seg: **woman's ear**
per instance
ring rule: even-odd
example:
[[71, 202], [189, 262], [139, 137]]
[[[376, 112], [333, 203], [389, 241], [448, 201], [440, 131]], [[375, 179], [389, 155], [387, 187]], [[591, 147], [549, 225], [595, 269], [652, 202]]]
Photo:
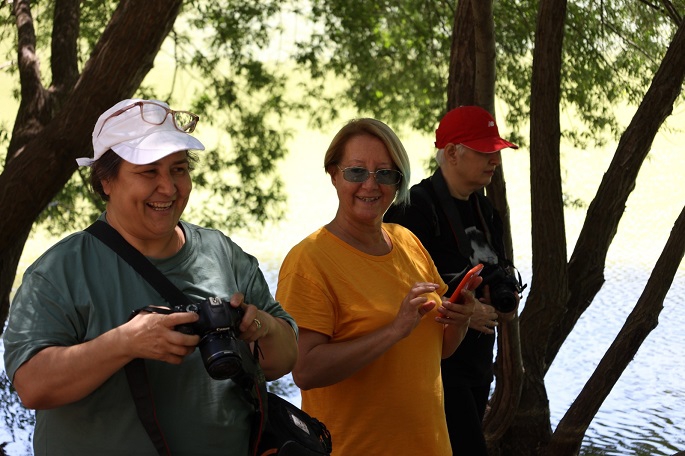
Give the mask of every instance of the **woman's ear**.
[[336, 187], [337, 177], [337, 166], [335, 165], [329, 165], [326, 171], [330, 176], [332, 185]]
[[101, 182], [102, 188], [105, 195], [109, 196], [111, 191], [111, 187], [112, 185], [110, 180], [108, 179], [102, 179]]

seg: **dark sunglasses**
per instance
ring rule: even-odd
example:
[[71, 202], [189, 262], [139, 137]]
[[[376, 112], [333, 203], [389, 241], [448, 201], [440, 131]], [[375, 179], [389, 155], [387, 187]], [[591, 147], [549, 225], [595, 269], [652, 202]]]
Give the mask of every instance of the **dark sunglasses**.
[[343, 169], [338, 165], [336, 165], [341, 171], [345, 180], [349, 182], [358, 183], [364, 182], [373, 174], [375, 179], [378, 184], [387, 185], [396, 185], [400, 183], [403, 175], [400, 171], [391, 169], [379, 169], [373, 172], [363, 167], [348, 167]]
[[187, 111], [174, 111], [154, 102], [146, 101], [138, 101], [115, 112], [105, 119], [98, 134], [98, 137], [107, 121], [137, 106], [140, 107], [141, 117], [144, 121], [153, 125], [159, 125], [163, 124], [169, 114], [171, 114], [174, 127], [181, 132], [192, 133], [194, 130], [199, 120], [199, 116]]

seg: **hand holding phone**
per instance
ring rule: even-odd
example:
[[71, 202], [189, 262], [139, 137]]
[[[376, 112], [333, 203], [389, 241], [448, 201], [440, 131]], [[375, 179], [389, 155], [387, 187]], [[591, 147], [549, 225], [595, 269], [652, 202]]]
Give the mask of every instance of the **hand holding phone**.
[[471, 269], [466, 273], [454, 292], [449, 299], [449, 302], [456, 303], [461, 294], [461, 291], [465, 289], [468, 290], [472, 290], [475, 288], [474, 283], [474, 279], [479, 276], [484, 266], [483, 264], [478, 264]]

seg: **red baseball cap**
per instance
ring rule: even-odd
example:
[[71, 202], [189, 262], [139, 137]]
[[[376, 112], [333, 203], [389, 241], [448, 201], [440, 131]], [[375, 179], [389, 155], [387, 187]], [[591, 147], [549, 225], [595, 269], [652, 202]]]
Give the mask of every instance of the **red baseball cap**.
[[440, 149], [444, 148], [448, 143], [460, 144], [483, 153], [495, 152], [508, 147], [517, 150], [518, 146], [501, 138], [495, 121], [488, 111], [478, 106], [461, 106], [450, 111], [443, 117], [436, 132], [435, 146]]

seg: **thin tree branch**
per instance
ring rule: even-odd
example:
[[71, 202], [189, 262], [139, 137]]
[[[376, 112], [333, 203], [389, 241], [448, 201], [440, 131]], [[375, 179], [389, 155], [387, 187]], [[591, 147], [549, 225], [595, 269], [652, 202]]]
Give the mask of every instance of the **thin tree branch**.
[[16, 18], [16, 22], [18, 37], [17, 61], [19, 70], [22, 100], [26, 99], [30, 99], [43, 88], [41, 83], [39, 61], [36, 51], [36, 37], [33, 19], [29, 0], [17, 0], [13, 5], [13, 12]]
[[604, 401], [649, 334], [658, 324], [658, 317], [663, 309], [663, 302], [685, 253], [685, 206], [676, 221], [662, 253], [653, 270], [642, 294], [618, 335], [600, 362], [597, 368], [560, 422], [545, 453], [549, 455], [570, 454], [577, 454], [581, 446], [584, 434]]

